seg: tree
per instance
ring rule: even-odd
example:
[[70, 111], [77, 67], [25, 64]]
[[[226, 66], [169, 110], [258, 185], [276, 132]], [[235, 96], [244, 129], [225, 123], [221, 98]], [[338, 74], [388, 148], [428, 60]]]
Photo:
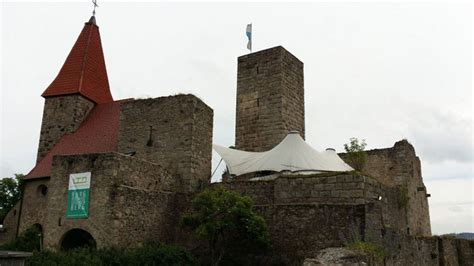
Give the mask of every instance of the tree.
[[41, 230], [38, 226], [34, 225], [25, 230], [22, 234], [10, 242], [0, 246], [0, 250], [26, 251], [29, 252], [36, 251], [40, 251], [41, 247]]
[[364, 150], [367, 144], [366, 143], [364, 138], [360, 142], [358, 138], [353, 137], [351, 138], [350, 139], [350, 143], [348, 143], [344, 144], [344, 148], [347, 154], [347, 159], [349, 164], [355, 169], [359, 171], [361, 171], [366, 161], [367, 156]]
[[0, 180], [0, 221], [2, 221], [6, 215], [14, 206], [20, 199], [21, 195], [21, 187], [23, 183], [23, 179], [24, 175], [22, 174], [15, 174], [15, 178], [7, 177]]
[[253, 203], [250, 198], [228, 190], [221, 186], [218, 186], [213, 188], [204, 190], [193, 199], [192, 204], [192, 212], [184, 216], [182, 222], [184, 226], [192, 229], [201, 238], [207, 240], [212, 265], [219, 265], [222, 261], [233, 260], [236, 264], [235, 260], [241, 258], [248, 258], [248, 255], [263, 253], [269, 249], [270, 245], [265, 220], [253, 211]]

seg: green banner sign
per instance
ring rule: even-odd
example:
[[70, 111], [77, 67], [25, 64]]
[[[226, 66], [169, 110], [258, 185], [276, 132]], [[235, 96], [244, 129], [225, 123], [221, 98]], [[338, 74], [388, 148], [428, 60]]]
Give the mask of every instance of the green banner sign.
[[70, 174], [69, 180], [68, 201], [66, 216], [68, 218], [76, 219], [87, 218], [88, 216], [90, 187], [91, 175], [90, 171], [89, 172], [81, 173]]

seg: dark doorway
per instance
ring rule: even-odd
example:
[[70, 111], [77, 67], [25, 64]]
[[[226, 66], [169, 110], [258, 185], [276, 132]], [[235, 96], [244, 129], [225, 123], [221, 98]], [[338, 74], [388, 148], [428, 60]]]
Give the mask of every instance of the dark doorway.
[[66, 232], [61, 243], [61, 249], [64, 250], [68, 250], [78, 248], [91, 248], [95, 249], [96, 247], [96, 243], [94, 239], [91, 234], [84, 230], [80, 229], [73, 229], [67, 232]]
[[31, 226], [31, 230], [32, 228], [36, 234], [37, 233], [35, 240], [36, 238], [37, 240], [37, 244], [39, 245], [38, 250], [41, 251], [43, 250], [43, 229], [41, 224], [37, 223]]

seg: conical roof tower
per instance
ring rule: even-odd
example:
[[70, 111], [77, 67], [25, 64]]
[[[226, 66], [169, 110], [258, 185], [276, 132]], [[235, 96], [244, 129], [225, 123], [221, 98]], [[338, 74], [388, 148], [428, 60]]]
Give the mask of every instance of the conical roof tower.
[[75, 94], [79, 94], [92, 101], [97, 104], [112, 102], [113, 100], [110, 90], [106, 68], [101, 41], [99, 29], [96, 23], [95, 16], [92, 16], [89, 21], [85, 23], [84, 27], [57, 76], [47, 89], [43, 92], [42, 96], [46, 98], [49, 97]]
[[37, 163], [53, 148], [64, 135], [73, 133], [78, 129], [88, 116], [92, 109], [98, 105], [109, 103], [114, 101], [111, 95], [103, 52], [99, 30], [93, 15], [88, 22], [86, 22], [81, 32], [58, 74], [54, 80], [42, 94], [45, 99], [45, 103], [43, 115], [37, 159]]

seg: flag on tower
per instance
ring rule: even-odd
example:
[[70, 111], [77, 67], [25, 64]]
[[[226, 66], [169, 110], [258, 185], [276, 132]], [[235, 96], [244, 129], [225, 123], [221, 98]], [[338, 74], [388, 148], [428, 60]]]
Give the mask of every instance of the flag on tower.
[[248, 38], [247, 50], [248, 48], [251, 52], [252, 50], [252, 24], [248, 24], [246, 30], [246, 34]]

